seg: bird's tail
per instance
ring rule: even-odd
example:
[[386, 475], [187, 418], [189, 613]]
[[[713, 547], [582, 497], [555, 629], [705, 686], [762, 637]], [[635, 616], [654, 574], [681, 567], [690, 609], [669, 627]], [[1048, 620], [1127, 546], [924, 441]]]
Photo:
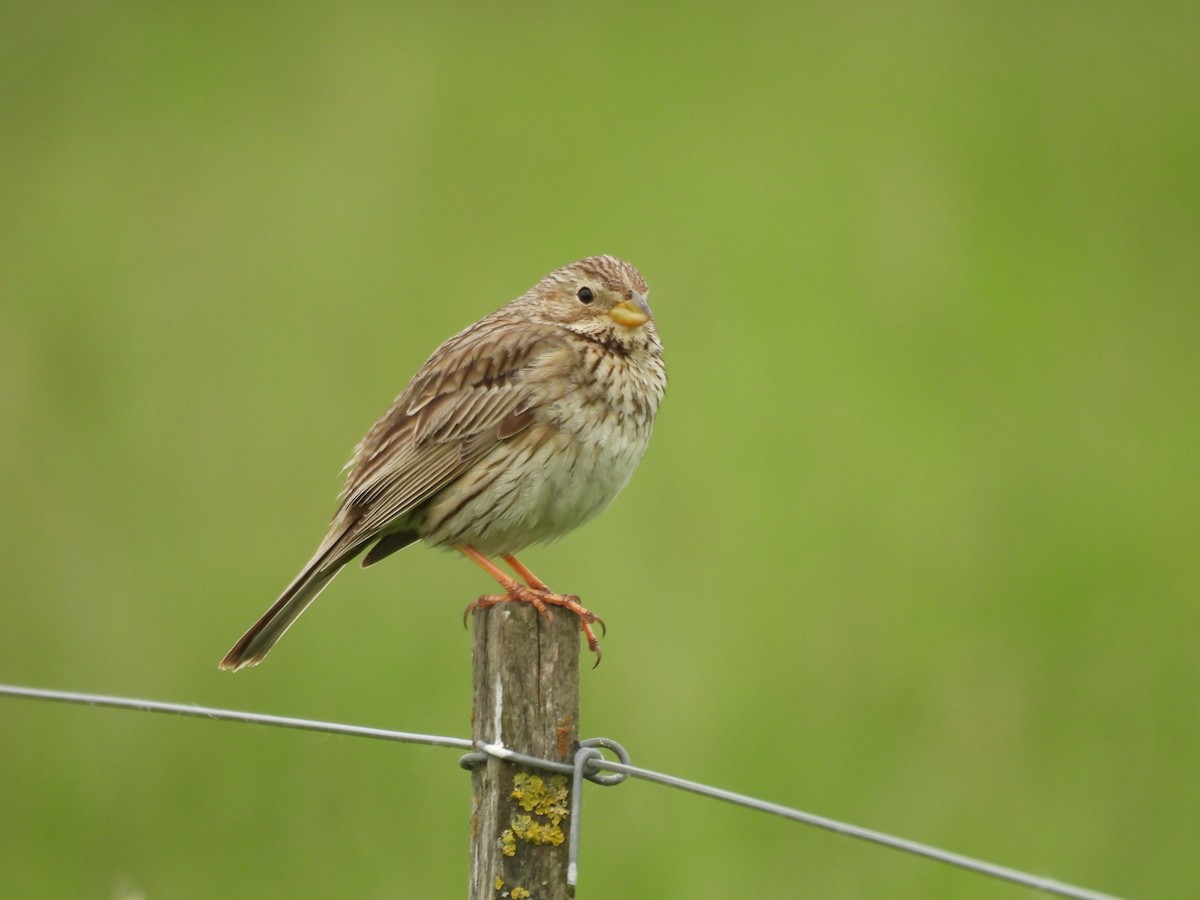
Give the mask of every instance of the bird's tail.
[[349, 560], [361, 549], [361, 545], [350, 553], [334, 554], [338, 541], [332, 541], [321, 547], [318, 552], [261, 618], [238, 640], [219, 665], [220, 669], [234, 671], [260, 663], [274, 645]]

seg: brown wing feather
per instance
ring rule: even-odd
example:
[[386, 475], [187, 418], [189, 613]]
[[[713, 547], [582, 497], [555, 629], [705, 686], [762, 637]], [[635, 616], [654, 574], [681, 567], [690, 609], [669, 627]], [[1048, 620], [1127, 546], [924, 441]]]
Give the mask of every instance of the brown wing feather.
[[533, 418], [523, 371], [545, 352], [553, 352], [555, 337], [547, 328], [502, 320], [502, 311], [449, 340], [433, 354], [384, 416], [370, 430], [356, 449], [342, 502], [316, 554], [276, 602], [237, 643], [221, 663], [223, 669], [236, 669], [259, 662], [287, 629], [345, 564], [376, 539], [382, 538], [363, 561], [369, 565], [420, 537], [405, 521], [417, 506], [446, 486], [491, 448], [527, 427]]
[[422, 503], [452, 482], [494, 445], [526, 428], [534, 417], [524, 371], [543, 353], [552, 352], [561, 339], [549, 328], [508, 320], [497, 314], [448, 340], [432, 355], [383, 417], [372, 427], [356, 450], [342, 504], [329, 532], [345, 530], [337, 545], [340, 552], [389, 532]]

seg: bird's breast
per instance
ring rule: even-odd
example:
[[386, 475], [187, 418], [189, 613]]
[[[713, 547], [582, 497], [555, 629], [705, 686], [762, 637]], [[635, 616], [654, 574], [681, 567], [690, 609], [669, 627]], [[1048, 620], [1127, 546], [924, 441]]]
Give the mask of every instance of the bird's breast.
[[429, 504], [424, 517], [426, 540], [432, 543], [470, 544], [489, 555], [517, 552], [530, 544], [552, 540], [567, 533], [601, 512], [628, 482], [647, 448], [665, 380], [652, 368], [639, 372], [636, 359], [608, 355], [576, 361], [558, 377], [530, 385], [533, 420], [528, 427], [500, 443]]

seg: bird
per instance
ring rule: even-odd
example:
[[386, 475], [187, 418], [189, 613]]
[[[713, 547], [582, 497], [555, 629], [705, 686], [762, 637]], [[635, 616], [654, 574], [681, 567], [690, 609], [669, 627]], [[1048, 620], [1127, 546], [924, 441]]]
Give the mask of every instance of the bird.
[[[661, 340], [647, 299], [649, 287], [636, 267], [614, 256], [598, 254], [551, 271], [520, 296], [440, 344], [355, 448], [335, 513], [314, 555], [263, 616], [236, 642], [219, 666], [234, 671], [260, 663], [280, 638], [345, 565], [366, 551], [361, 566], [368, 567], [417, 541], [458, 551], [492, 576], [504, 592], [478, 597], [462, 616], [505, 602], [529, 603], [543, 615], [554, 605], [575, 614], [598, 665], [601, 651], [592, 624], [605, 625], [573, 595], [556, 594], [515, 557], [528, 546], [560, 538], [603, 511], [629, 481], [646, 450], [667, 382]], [[504, 561], [515, 575], [507, 574], [496, 561]]]

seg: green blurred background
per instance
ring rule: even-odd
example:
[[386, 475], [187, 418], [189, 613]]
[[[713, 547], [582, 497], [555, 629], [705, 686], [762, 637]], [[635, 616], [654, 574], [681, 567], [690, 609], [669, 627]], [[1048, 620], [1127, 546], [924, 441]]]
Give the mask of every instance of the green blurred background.
[[[419, 548], [338, 580], [262, 668], [230, 676], [215, 663], [307, 559], [328, 520], [351, 447], [435, 345], [561, 264], [600, 251], [628, 257], [649, 280], [672, 379], [652, 448], [627, 493], [597, 522], [525, 560], [553, 585], [578, 593], [610, 623], [603, 665], [583, 676], [583, 732], [624, 742], [637, 763], [1113, 893], [1162, 897], [1200, 894], [1200, 551], [1200, 417], [1200, 8], [1195, 4], [664, 4], [642, 10], [482, 3], [416, 11], [401, 4], [11, 4], [0, 15], [0, 413], [0, 680], [466, 736], [469, 732], [470, 643], [458, 615], [490, 582], [465, 560]], [[11, 897], [458, 897], [466, 892], [469, 784], [452, 751], [0, 699], [0, 888]], [[586, 802], [581, 897], [1017, 897], [1021, 889], [649, 784], [591, 790]]]

